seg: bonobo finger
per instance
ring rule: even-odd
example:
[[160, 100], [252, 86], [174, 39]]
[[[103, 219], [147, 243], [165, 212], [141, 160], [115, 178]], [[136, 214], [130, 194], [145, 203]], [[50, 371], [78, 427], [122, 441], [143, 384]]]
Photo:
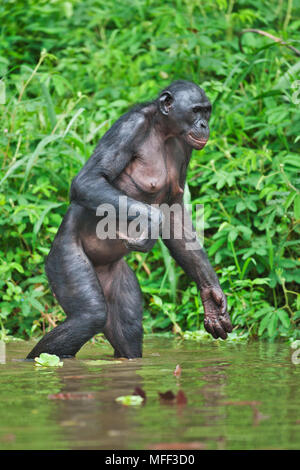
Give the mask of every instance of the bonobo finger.
[[227, 311], [227, 300], [225, 295], [223, 293], [222, 305], [221, 309], [221, 313], [222, 315], [226, 315]]
[[206, 319], [205, 317], [204, 322], [204, 326], [206, 331], [210, 334], [216, 339], [218, 338], [218, 336], [215, 331], [211, 321], [210, 319]]
[[227, 334], [225, 330], [222, 328], [220, 324], [216, 322], [216, 324], [215, 322], [214, 325], [213, 324], [215, 332], [219, 335], [217, 336], [221, 338], [224, 340], [227, 338]]
[[147, 239], [129, 239], [131, 240], [124, 241], [126, 247], [131, 250], [134, 251], [146, 252], [151, 250], [154, 245], [156, 241], [157, 240]]
[[211, 294], [215, 302], [219, 305], [221, 305], [223, 302], [223, 292], [218, 288], [213, 288], [211, 292]]
[[221, 314], [223, 315], [226, 313], [227, 309], [227, 301], [226, 297], [222, 291], [216, 292], [216, 295], [213, 296], [216, 302], [220, 305], [221, 309]]
[[220, 322], [225, 331], [229, 332], [228, 333], [232, 332], [233, 327], [232, 326], [228, 313], [225, 316], [220, 318]]
[[221, 314], [223, 314], [226, 312], [227, 308], [227, 301], [226, 297], [220, 287], [214, 287], [210, 292], [213, 299], [215, 303], [221, 307]]

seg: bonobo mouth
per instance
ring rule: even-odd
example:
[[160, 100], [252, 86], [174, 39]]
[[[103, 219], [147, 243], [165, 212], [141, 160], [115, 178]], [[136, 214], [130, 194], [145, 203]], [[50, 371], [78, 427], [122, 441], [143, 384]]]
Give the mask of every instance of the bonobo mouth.
[[206, 144], [208, 140], [208, 138], [197, 138], [193, 133], [189, 133], [188, 135], [188, 139], [189, 139], [193, 147], [195, 147], [198, 149], [202, 149]]

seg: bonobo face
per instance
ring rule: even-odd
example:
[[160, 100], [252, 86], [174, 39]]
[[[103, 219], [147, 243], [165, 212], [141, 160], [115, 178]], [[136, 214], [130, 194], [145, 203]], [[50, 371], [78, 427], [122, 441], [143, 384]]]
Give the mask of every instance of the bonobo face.
[[209, 137], [209, 127], [208, 123], [211, 112], [211, 105], [204, 91], [195, 84], [191, 82], [179, 81], [174, 83], [161, 93], [159, 100], [160, 110], [167, 119], [168, 128], [172, 134], [182, 138], [192, 147], [199, 150], [204, 147]]

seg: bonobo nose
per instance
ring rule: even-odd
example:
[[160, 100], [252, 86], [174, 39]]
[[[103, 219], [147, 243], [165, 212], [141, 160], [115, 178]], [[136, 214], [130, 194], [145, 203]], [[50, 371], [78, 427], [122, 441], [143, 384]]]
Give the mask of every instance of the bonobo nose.
[[203, 120], [202, 119], [199, 123], [199, 126], [202, 128], [206, 129], [207, 127], [207, 123]]

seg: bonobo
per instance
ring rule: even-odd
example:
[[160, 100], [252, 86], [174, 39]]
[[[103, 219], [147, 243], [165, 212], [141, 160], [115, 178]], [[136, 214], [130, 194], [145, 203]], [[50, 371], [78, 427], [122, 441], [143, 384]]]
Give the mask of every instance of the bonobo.
[[[61, 357], [74, 356], [81, 347], [97, 333], [102, 331], [114, 349], [115, 357], [137, 358], [142, 356], [142, 296], [136, 276], [123, 257], [132, 251], [146, 252], [151, 249], [162, 232], [164, 217], [160, 207], [175, 205], [178, 209], [171, 212], [168, 235], [162, 238], [171, 255], [198, 286], [204, 307], [204, 326], [213, 337], [225, 339], [232, 328], [227, 309], [226, 297], [222, 291], [216, 275], [200, 243], [196, 240], [190, 248], [190, 229], [185, 230], [184, 224], [192, 225], [183, 203], [183, 193], [188, 163], [193, 149], [201, 150], [208, 140], [211, 105], [203, 90], [192, 82], [179, 80], [173, 83], [161, 92], [156, 100], [136, 106], [117, 120], [101, 139], [92, 155], [72, 182], [70, 195], [71, 203], [55, 238], [46, 262], [46, 272], [54, 295], [66, 313], [66, 320], [45, 335], [29, 354], [27, 358], [33, 358], [43, 352], [55, 354]], [[122, 220], [117, 220], [116, 228], [117, 236], [100, 237], [97, 228], [99, 221], [104, 220], [105, 213], [96, 209], [112, 207], [118, 215], [125, 196], [126, 202], [126, 224], [134, 222], [140, 213], [144, 216], [138, 220], [146, 220], [146, 228], [153, 227], [156, 235], [146, 236], [143, 228], [139, 237], [133, 237], [120, 229]], [[183, 234], [179, 237], [175, 234], [179, 231]]]

